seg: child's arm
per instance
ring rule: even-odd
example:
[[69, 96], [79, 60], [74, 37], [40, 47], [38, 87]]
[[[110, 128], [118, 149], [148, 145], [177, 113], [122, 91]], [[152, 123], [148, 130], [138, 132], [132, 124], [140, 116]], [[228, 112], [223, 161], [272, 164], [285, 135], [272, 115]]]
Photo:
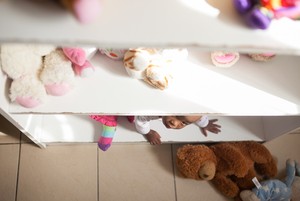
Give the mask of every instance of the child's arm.
[[151, 130], [150, 127], [150, 120], [158, 119], [160, 117], [152, 116], [136, 116], [134, 121], [137, 132], [144, 135], [144, 136], [150, 144], [154, 145], [161, 144], [160, 135], [155, 130]]
[[195, 123], [200, 127], [201, 131], [204, 136], [207, 136], [207, 131], [217, 134], [222, 130], [220, 130], [221, 126], [215, 123], [216, 122], [219, 120], [215, 119], [209, 120], [207, 116], [202, 116], [200, 120]]

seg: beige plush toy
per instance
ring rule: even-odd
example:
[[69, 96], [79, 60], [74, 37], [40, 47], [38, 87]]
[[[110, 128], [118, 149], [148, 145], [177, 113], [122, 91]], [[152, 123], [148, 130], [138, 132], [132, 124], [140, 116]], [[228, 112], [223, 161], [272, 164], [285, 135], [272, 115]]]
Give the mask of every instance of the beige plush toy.
[[9, 91], [10, 101], [15, 102], [24, 107], [32, 108], [37, 106], [46, 101], [47, 94], [57, 96], [66, 94], [72, 87], [75, 76], [70, 61], [67, 59], [62, 51], [51, 45], [40, 45], [18, 44], [3, 44], [1, 47], [1, 55], [2, 69], [12, 81]]
[[178, 62], [186, 59], [188, 55], [188, 51], [185, 49], [163, 49], [141, 48], [134, 49], [130, 49], [125, 53], [124, 58], [124, 65], [126, 70], [130, 77], [138, 79], [143, 79], [147, 83], [155, 88], [161, 89], [162, 90], [166, 89], [169, 85], [172, 78], [172, 66]]

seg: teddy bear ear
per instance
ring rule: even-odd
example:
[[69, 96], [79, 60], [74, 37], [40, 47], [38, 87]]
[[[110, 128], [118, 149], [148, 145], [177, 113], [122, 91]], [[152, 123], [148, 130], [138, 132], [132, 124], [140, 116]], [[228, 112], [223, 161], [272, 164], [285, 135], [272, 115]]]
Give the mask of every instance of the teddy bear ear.
[[188, 154], [186, 154], [192, 151], [192, 145], [185, 145], [181, 147], [177, 150], [177, 158], [181, 160], [184, 160]]

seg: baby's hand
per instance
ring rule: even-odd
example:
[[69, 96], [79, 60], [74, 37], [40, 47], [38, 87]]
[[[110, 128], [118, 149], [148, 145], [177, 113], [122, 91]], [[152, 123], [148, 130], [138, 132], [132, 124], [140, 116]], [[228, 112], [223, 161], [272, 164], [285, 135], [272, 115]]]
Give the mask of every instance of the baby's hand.
[[214, 120], [209, 120], [209, 122], [207, 126], [203, 128], [201, 128], [201, 131], [204, 136], [207, 136], [207, 131], [217, 134], [221, 131], [221, 129], [220, 131], [221, 126], [217, 124], [214, 123], [219, 120], [215, 119], [212, 119]]
[[161, 139], [160, 141], [161, 136], [155, 131], [154, 130], [150, 130], [148, 134], [145, 135], [145, 137], [150, 144], [152, 145], [156, 145], [161, 144]]

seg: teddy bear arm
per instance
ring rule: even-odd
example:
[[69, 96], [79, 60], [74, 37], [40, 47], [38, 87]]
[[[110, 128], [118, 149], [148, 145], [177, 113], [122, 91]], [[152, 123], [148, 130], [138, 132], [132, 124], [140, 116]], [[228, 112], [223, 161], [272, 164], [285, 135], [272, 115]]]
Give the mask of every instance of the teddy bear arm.
[[235, 182], [236, 182], [240, 189], [250, 189], [254, 187], [255, 186], [252, 180], [255, 176], [260, 182], [261, 178], [257, 176], [259, 175], [256, 175], [256, 171], [252, 168], [250, 168], [247, 174], [243, 177], [239, 178], [235, 178]]
[[[228, 169], [228, 171], [232, 172], [238, 177], [242, 177], [246, 175], [249, 169], [247, 162], [245, 159], [245, 158], [242, 153], [238, 151], [235, 147], [229, 146], [227, 145], [229, 144], [220, 144], [220, 146], [216, 147], [214, 147], [214, 150], [213, 150], [217, 157], [221, 159], [220, 161], [224, 161], [218, 165], [222, 166], [223, 163], [223, 168]], [[227, 168], [224, 167], [227, 166]]]
[[277, 172], [277, 167], [275, 159], [272, 156], [268, 149], [262, 145], [257, 143], [253, 143], [249, 146], [252, 148], [248, 149], [251, 151], [249, 151], [251, 159], [253, 160], [255, 164], [255, 168], [258, 174], [264, 175], [271, 178], [272, 177], [276, 176]]
[[213, 180], [212, 181], [213, 185], [224, 195], [230, 198], [234, 198], [238, 196], [240, 191], [239, 188], [236, 183], [232, 181], [229, 177], [226, 177], [226, 176], [219, 173], [216, 173], [216, 174]]

